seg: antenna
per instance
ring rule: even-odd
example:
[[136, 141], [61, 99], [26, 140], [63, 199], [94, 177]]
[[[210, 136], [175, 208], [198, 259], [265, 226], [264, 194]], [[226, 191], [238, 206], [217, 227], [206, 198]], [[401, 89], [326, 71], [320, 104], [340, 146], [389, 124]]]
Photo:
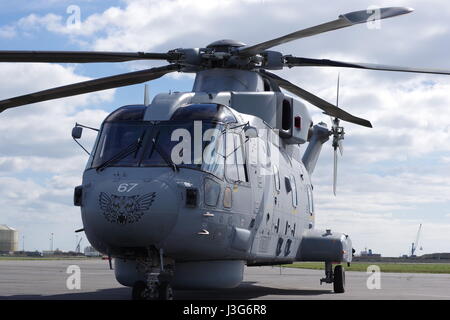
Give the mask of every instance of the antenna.
[[337, 88], [336, 106], [338, 107], [339, 105], [339, 97], [340, 81], [340, 73], [338, 73]]
[[144, 91], [144, 105], [147, 106], [149, 105], [149, 85], [147, 84], [145, 84]]

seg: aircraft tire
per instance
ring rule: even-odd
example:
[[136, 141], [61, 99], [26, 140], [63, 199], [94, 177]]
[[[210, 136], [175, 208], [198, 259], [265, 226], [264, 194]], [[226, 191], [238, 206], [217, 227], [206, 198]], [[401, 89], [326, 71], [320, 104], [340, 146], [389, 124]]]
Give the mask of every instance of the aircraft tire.
[[143, 281], [138, 281], [133, 285], [132, 292], [132, 300], [146, 300], [146, 296], [145, 295], [147, 288], [146, 283]]
[[174, 297], [172, 288], [169, 282], [161, 282], [158, 289], [159, 291], [159, 300], [173, 300]]
[[344, 293], [345, 291], [345, 271], [342, 265], [337, 265], [334, 270], [333, 288], [335, 293]]

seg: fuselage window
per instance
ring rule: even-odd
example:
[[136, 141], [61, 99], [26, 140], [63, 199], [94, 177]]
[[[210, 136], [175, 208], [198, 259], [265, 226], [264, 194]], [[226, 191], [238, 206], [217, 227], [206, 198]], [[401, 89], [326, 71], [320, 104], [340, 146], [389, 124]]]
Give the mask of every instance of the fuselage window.
[[290, 130], [292, 126], [292, 110], [291, 103], [287, 100], [283, 100], [282, 109], [282, 129], [288, 131], [286, 130]]
[[270, 83], [268, 79], [264, 79], [263, 81], [264, 85], [264, 91], [272, 91], [272, 89]]
[[234, 143], [236, 150], [236, 157], [238, 172], [238, 179], [241, 181], [248, 181], [246, 172], [244, 150], [244, 145], [242, 144], [242, 140], [240, 135], [235, 134], [234, 137]]
[[224, 190], [223, 204], [224, 208], [231, 208], [232, 206], [232, 192], [230, 187], [226, 187], [225, 192]]
[[204, 182], [204, 196], [205, 204], [209, 206], [215, 206], [217, 205], [221, 190], [220, 184], [213, 180], [208, 178], [206, 178]]
[[292, 176], [290, 177], [291, 183], [292, 199], [292, 203], [294, 207], [297, 207], [298, 204], [297, 191], [296, 181], [294, 176]]
[[273, 168], [274, 170], [274, 177], [275, 189], [276, 191], [280, 191], [280, 181], [279, 170], [277, 166], [275, 164]]
[[314, 211], [314, 207], [312, 191], [310, 186], [307, 187], [307, 192], [309, 205], [309, 209], [310, 215], [313, 215]]

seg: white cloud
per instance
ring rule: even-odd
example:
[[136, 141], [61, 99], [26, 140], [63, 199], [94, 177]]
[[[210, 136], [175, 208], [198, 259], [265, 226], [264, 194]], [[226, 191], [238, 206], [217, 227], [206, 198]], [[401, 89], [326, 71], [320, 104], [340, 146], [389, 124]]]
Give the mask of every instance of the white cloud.
[[22, 29], [29, 31], [35, 31], [41, 27], [45, 27], [49, 31], [55, 32], [59, 32], [63, 31], [62, 21], [64, 17], [53, 14], [48, 14], [44, 16], [39, 16], [35, 14], [32, 14], [23, 18], [18, 21], [17, 26]]
[[[12, 156], [38, 156], [42, 157], [51, 156], [58, 158], [69, 155], [73, 155], [77, 150], [70, 136], [71, 129], [77, 121], [82, 121], [87, 124], [98, 126], [107, 114], [103, 111], [85, 108], [93, 105], [112, 100], [114, 91], [110, 90], [100, 92], [49, 101], [18, 108], [8, 109], [1, 114], [0, 121], [0, 145], [5, 155]], [[0, 73], [15, 76], [0, 78], [0, 96], [4, 98], [85, 80], [89, 78], [75, 74], [74, 68], [51, 64], [1, 64]]]
[[79, 175], [87, 160], [87, 154], [81, 153], [81, 149], [73, 143], [73, 150], [72, 154], [66, 152], [66, 153], [57, 157], [50, 157], [50, 155], [44, 153], [42, 156], [16, 156], [0, 157], [0, 175], [8, 175], [21, 173], [27, 171], [38, 173], [42, 173], [43, 172], [53, 174], [70, 173]]
[[[18, 228], [28, 239], [28, 247], [33, 243], [38, 249], [47, 248], [46, 236], [39, 234], [51, 227], [55, 233], [60, 231], [79, 227], [81, 223], [78, 210], [72, 204], [73, 188], [81, 183], [81, 173], [87, 160], [87, 155], [73, 142], [70, 133], [76, 121], [92, 126], [98, 126], [108, 113], [102, 110], [94, 109], [96, 105], [113, 100], [114, 90], [50, 101], [19, 108], [9, 109], [0, 114], [0, 176], [0, 205], [2, 209], [1, 220]], [[63, 66], [51, 64], [0, 64], [0, 73], [7, 76], [0, 77], [0, 97], [4, 98], [90, 79], [79, 75], [72, 66]], [[93, 143], [94, 135], [86, 129], [81, 142], [89, 148]], [[67, 237], [64, 243], [65, 234], [58, 234], [60, 244], [67, 248]]]
[[0, 38], [12, 38], [16, 36], [16, 31], [14, 27], [12, 26], [2, 26], [4, 27], [0, 27]]
[[74, 249], [71, 245], [73, 231], [81, 225], [79, 211], [71, 203], [73, 188], [60, 188], [60, 186], [54, 187], [56, 182], [52, 181], [49, 183], [39, 184], [31, 179], [20, 179], [9, 177], [0, 177], [0, 190], [2, 197], [0, 204], [2, 208], [2, 222], [13, 222], [14, 227], [20, 231], [21, 238], [24, 234], [26, 243], [26, 250], [37, 250], [48, 249], [48, 241], [51, 231], [55, 234], [57, 246], [68, 249]]

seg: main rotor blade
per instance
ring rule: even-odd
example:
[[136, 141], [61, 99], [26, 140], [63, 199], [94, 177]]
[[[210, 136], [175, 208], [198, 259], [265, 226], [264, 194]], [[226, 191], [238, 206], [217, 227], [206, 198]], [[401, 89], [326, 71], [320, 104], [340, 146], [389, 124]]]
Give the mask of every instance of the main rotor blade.
[[336, 20], [294, 32], [284, 36], [267, 41], [248, 47], [239, 48], [237, 53], [241, 56], [251, 56], [263, 52], [263, 51], [278, 45], [299, 39], [316, 35], [322, 33], [347, 27], [372, 21], [379, 20], [409, 13], [414, 10], [410, 8], [400, 7], [389, 7], [385, 8], [378, 8], [379, 11], [373, 10], [365, 10], [352, 12], [340, 15], [338, 19]]
[[345, 62], [326, 59], [314, 59], [299, 57], [285, 56], [285, 62], [288, 67], [320, 66], [329, 67], [338, 67], [353, 68], [374, 70], [389, 71], [407, 72], [416, 73], [439, 74], [446, 75], [450, 75], [450, 70], [429, 69], [419, 68], [402, 67], [385, 65], [366, 63], [359, 63]]
[[6, 100], [0, 101], [0, 112], [2, 112], [6, 109], [29, 104], [66, 97], [92, 92], [136, 84], [141, 83], [159, 78], [168, 73], [180, 70], [180, 65], [173, 64], [162, 67], [158, 67], [144, 70], [91, 80], [54, 88], [21, 96], [16, 97]]
[[259, 70], [260, 74], [269, 78], [276, 82], [280, 87], [287, 90], [312, 104], [319, 108], [323, 110], [325, 114], [335, 117], [345, 121], [357, 124], [363, 126], [372, 128], [370, 121], [354, 116], [330, 103], [301, 88], [290, 82], [272, 73], [268, 72], [264, 70]]
[[0, 62], [37, 62], [60, 63], [83, 63], [106, 62], [122, 62], [136, 60], [176, 60], [181, 56], [177, 53], [173, 52], [166, 53], [122, 52], [102, 52], [80, 51], [2, 51], [0, 53]]

